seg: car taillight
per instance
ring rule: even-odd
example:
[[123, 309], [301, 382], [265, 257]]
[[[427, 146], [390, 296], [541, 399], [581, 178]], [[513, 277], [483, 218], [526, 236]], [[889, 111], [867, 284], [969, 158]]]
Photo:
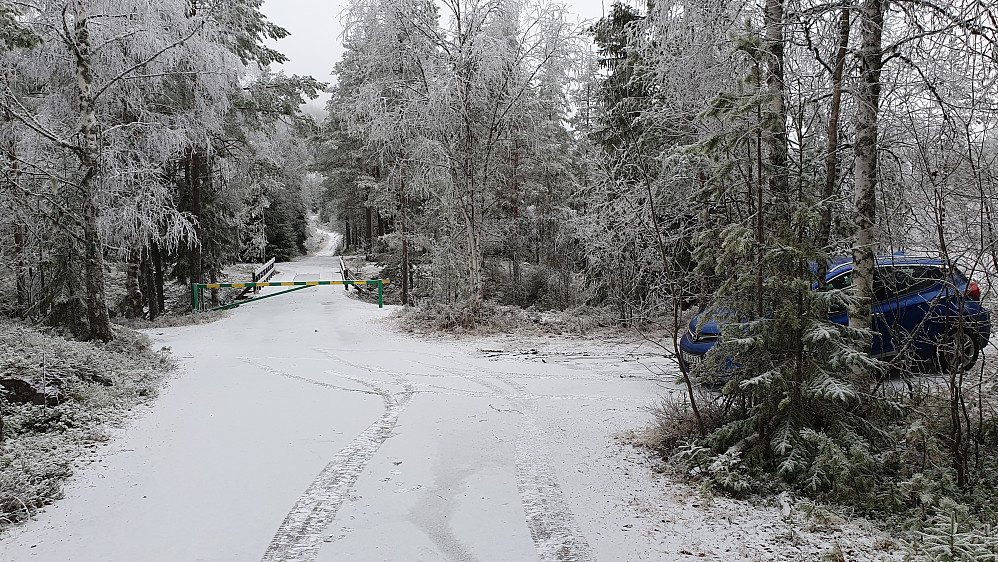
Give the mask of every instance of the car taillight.
[[979, 300], [981, 296], [981, 292], [979, 287], [976, 282], [971, 281], [968, 286], [966, 293], [967, 297], [974, 300]]

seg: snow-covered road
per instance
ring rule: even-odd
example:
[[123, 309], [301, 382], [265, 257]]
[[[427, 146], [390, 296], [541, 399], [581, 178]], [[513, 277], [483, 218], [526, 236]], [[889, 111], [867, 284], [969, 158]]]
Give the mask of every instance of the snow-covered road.
[[[652, 376], [621, 376], [643, 370], [632, 362], [540, 361], [530, 355], [483, 353], [473, 340], [418, 339], [391, 330], [392, 307], [381, 308], [346, 297], [343, 287], [323, 285], [243, 306], [215, 323], [150, 331], [158, 345], [169, 346], [183, 366], [154, 404], [99, 453], [99, 460], [79, 469], [62, 500], [0, 542], [0, 560], [505, 560], [631, 560], [671, 558], [655, 547], [660, 537], [638, 532], [635, 481], [648, 479], [646, 468], [632, 476], [621, 469], [616, 433], [648, 423], [647, 407], [661, 390]], [[297, 262], [278, 264], [278, 281], [316, 273], [323, 279], [337, 279], [333, 242], [323, 253]]]

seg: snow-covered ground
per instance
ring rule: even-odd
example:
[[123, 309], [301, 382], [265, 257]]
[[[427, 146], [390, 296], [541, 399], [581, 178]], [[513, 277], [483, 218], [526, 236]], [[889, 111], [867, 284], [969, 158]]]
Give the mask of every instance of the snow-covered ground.
[[[624, 338], [615, 341], [551, 338], [418, 339], [393, 331], [392, 306], [384, 309], [346, 297], [343, 287], [324, 285], [245, 305], [215, 323], [150, 331], [159, 345], [170, 347], [184, 366], [153, 406], [76, 473], [62, 500], [0, 541], [1, 560], [331, 560], [581, 560], [813, 560], [839, 543], [848, 561], [888, 556], [874, 546], [878, 535], [855, 524], [811, 525], [779, 506], [761, 507], [719, 498], [706, 498], [655, 473], [644, 453], [629, 446], [624, 436], [650, 422], [645, 408], [672, 386], [646, 367], [656, 362], [652, 346]], [[334, 237], [323, 252], [298, 262], [279, 264], [277, 280], [338, 278]]]

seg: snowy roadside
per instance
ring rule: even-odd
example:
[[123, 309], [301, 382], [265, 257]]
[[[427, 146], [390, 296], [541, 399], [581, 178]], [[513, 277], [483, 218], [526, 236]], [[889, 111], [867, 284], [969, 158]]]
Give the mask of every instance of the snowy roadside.
[[0, 540], [17, 524], [31, 517], [61, 497], [64, 482], [75, 470], [100, 460], [99, 448], [107, 442], [140, 411], [150, 407], [172, 367], [167, 353], [152, 350], [145, 336], [120, 327], [115, 328], [117, 339], [109, 343], [86, 343], [64, 338], [53, 330], [0, 318], [0, 482]]
[[[903, 548], [885, 530], [862, 518], [847, 519], [831, 509], [805, 501], [797, 502], [785, 495], [753, 501], [734, 499], [670, 476], [656, 452], [645, 446], [654, 418], [645, 410], [632, 427], [614, 433], [601, 454], [586, 469], [601, 471], [601, 478], [616, 483], [608, 487], [627, 491], [627, 495], [609, 501], [601, 517], [629, 534], [640, 535], [656, 548], [636, 558], [640, 560], [681, 560], [688, 557], [710, 560], [797, 561], [903, 561]], [[515, 357], [521, 361], [554, 364], [582, 371], [601, 372], [615, 378], [652, 380], [658, 388], [657, 395], [649, 395], [644, 408], [652, 407], [663, 394], [685, 394], [685, 388], [677, 383], [678, 369], [666, 350], [672, 344], [668, 338], [657, 343], [635, 331], [602, 330], [598, 335], [584, 336], [550, 334], [543, 336], [516, 334], [458, 337], [474, 346], [487, 358]], [[563, 422], [565, 432], [579, 430], [578, 421], [567, 417]], [[567, 439], [566, 450], [576, 446]]]

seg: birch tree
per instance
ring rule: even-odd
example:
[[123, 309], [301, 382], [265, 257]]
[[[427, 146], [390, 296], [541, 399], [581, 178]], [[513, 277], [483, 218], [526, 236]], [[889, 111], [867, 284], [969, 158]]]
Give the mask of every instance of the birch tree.
[[[45, 39], [42, 49], [7, 59], [20, 80], [5, 87], [4, 107], [18, 124], [21, 166], [32, 179], [32, 197], [73, 220], [57, 224], [73, 247], [66, 256], [82, 255], [85, 327], [78, 330], [80, 336], [105, 340], [112, 338], [104, 282], [104, 252], [109, 245], [126, 253], [151, 241], [173, 246], [196, 235], [196, 223], [173, 207], [169, 187], [162, 182], [161, 168], [189, 145], [204, 145], [221, 130], [229, 89], [234, 87], [242, 65], [238, 57], [273, 57], [268, 50], [253, 50], [251, 39], [259, 37], [261, 17], [255, 10], [256, 0], [200, 7], [180, 1], [154, 4], [122, 0], [96, 2], [47, 2], [35, 5], [25, 15], [24, 23]], [[245, 23], [249, 28], [226, 29], [223, 23]]]
[[[121, 95], [126, 105], [129, 98], [130, 80], [138, 79], [153, 64], [198, 32], [203, 24], [196, 24], [180, 32], [181, 40], [171, 36], [146, 37], [140, 42], [135, 40], [139, 31], [153, 22], [156, 13], [144, 6], [115, 3], [84, 4], [72, 2], [43, 4], [27, 16], [29, 22], [48, 38], [38, 56], [13, 62], [25, 76], [36, 83], [65, 84], [65, 89], [56, 88], [39, 109], [29, 108], [15, 91], [7, 88], [7, 110], [33, 135], [63, 151], [77, 162], [71, 175], [53, 173], [43, 163], [31, 172], [57, 178], [51, 185], [70, 187], [83, 256], [83, 278], [88, 337], [105, 340], [112, 339], [104, 286], [104, 240], [99, 226], [105, 186], [114, 186], [117, 178], [107, 175], [101, 147], [105, 140], [113, 141], [116, 132], [124, 133], [128, 125], [107, 119], [118, 105], [115, 94]], [[74, 133], [58, 116], [70, 107], [75, 108], [77, 127]], [[69, 65], [50, 67], [43, 62], [53, 56], [63, 58]]]
[[[872, 325], [872, 312], [875, 254], [876, 197], [878, 152], [878, 123], [881, 87], [880, 80], [883, 63], [882, 56], [882, 40], [886, 3], [881, 0], [864, 0], [859, 5], [861, 44], [858, 53], [860, 61], [860, 79], [857, 89], [856, 135], [854, 144], [855, 162], [855, 193], [854, 202], [857, 227], [853, 249], [853, 284], [858, 301], [849, 311], [849, 325], [857, 329], [869, 330]], [[862, 345], [867, 350], [872, 344], [872, 336]]]

